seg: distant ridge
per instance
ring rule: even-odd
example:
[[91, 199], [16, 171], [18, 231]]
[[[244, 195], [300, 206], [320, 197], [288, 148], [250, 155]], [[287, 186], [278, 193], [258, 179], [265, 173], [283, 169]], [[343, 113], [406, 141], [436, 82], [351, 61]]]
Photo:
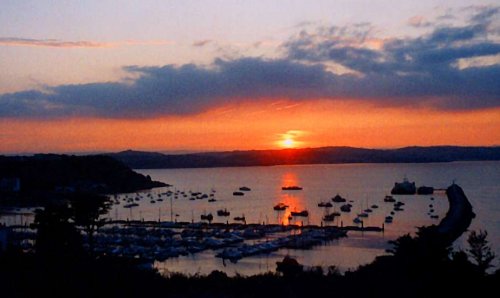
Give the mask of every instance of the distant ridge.
[[306, 164], [370, 163], [416, 163], [466, 161], [500, 160], [500, 147], [471, 147], [449, 146], [417, 147], [415, 146], [396, 149], [372, 149], [349, 147], [329, 147], [294, 149], [264, 150], [234, 151], [181, 154], [177, 155], [128, 150], [116, 153], [104, 154], [118, 160], [135, 169], [156, 168], [192, 168], [215, 167], [260, 166]]

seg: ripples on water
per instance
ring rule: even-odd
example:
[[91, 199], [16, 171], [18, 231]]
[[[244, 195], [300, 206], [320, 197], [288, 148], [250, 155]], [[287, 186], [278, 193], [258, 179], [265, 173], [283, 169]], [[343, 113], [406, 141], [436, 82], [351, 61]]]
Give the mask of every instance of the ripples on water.
[[[231, 212], [230, 221], [235, 216], [245, 215], [248, 223], [278, 223], [287, 224], [290, 211], [309, 210], [309, 218], [292, 219], [291, 223], [320, 224], [325, 209], [317, 206], [320, 201], [328, 201], [338, 193], [349, 200], [354, 200], [351, 214], [343, 214], [334, 224], [352, 225], [355, 215], [373, 204], [380, 206], [365, 221], [365, 226], [381, 226], [385, 217], [393, 208], [392, 204], [383, 202], [384, 195], [389, 194], [394, 182], [403, 180], [404, 175], [417, 184], [445, 188], [455, 180], [464, 190], [472, 204], [477, 217], [473, 222], [471, 229], [488, 229], [491, 246], [500, 254], [500, 209], [496, 200], [500, 192], [500, 162], [456, 162], [452, 163], [412, 164], [366, 164], [320, 165], [195, 169], [155, 169], [138, 171], [157, 180], [172, 184], [171, 190], [188, 191], [207, 193], [214, 189], [217, 202], [209, 203], [207, 199], [191, 201], [182, 197], [172, 200], [174, 218], [178, 221], [198, 221], [201, 214], [211, 212], [214, 216], [214, 222], [225, 222], [225, 218], [216, 217], [216, 210], [226, 208]], [[388, 248], [387, 241], [407, 233], [414, 233], [418, 226], [437, 224], [439, 220], [431, 219], [428, 214], [430, 203], [441, 219], [449, 208], [445, 193], [437, 193], [432, 196], [394, 196], [405, 203], [404, 211], [395, 214], [393, 224], [386, 224], [385, 233], [349, 233], [349, 237], [307, 251], [291, 250], [281, 250], [266, 256], [256, 256], [242, 259], [236, 264], [228, 264], [224, 267], [221, 260], [213, 257], [211, 252], [169, 260], [157, 266], [160, 270], [190, 273], [208, 273], [215, 269], [223, 270], [230, 274], [250, 274], [275, 270], [275, 262], [287, 254], [297, 257], [301, 263], [311, 266], [325, 266], [335, 265], [344, 270], [370, 262]], [[122, 219], [129, 217], [157, 220], [160, 214], [162, 220], [170, 220], [170, 200], [154, 204], [144, 201], [131, 212], [117, 205], [110, 214]], [[243, 186], [251, 187], [251, 191], [240, 197], [231, 194]], [[281, 186], [297, 185], [304, 188], [300, 191], [282, 191]], [[276, 212], [272, 207], [281, 202], [290, 206], [286, 211]], [[456, 242], [457, 247], [464, 248], [466, 243], [464, 237]], [[155, 189], [152, 193], [165, 192], [167, 189]], [[335, 204], [331, 211], [339, 208], [341, 204]], [[430, 197], [436, 198], [431, 202]]]
[[[172, 184], [171, 188], [158, 188], [140, 194], [139, 207], [123, 208], [124, 202], [114, 205], [108, 216], [113, 219], [135, 219], [156, 220], [199, 221], [201, 214], [211, 213], [215, 216], [213, 222], [234, 222], [232, 217], [244, 215], [248, 223], [311, 224], [319, 225], [326, 209], [316, 206], [321, 201], [330, 201], [337, 193], [352, 201], [353, 208], [350, 214], [343, 213], [332, 225], [354, 225], [352, 221], [356, 214], [376, 203], [379, 207], [365, 220], [365, 226], [381, 226], [385, 218], [393, 208], [393, 204], [382, 202], [385, 195], [389, 194], [394, 182], [402, 180], [405, 176], [419, 186], [424, 185], [445, 188], [455, 180], [464, 190], [472, 204], [477, 217], [473, 221], [471, 229], [486, 229], [489, 233], [489, 240], [495, 251], [500, 255], [500, 207], [497, 202], [500, 191], [500, 162], [456, 162], [452, 163], [412, 164], [370, 164], [312, 165], [195, 169], [162, 169], [138, 170], [141, 174], [150, 175], [152, 179]], [[370, 262], [378, 255], [382, 255], [388, 246], [387, 241], [407, 233], [414, 233], [418, 226], [437, 224], [440, 220], [432, 219], [428, 215], [430, 203], [441, 220], [449, 207], [444, 193], [436, 193], [431, 196], [393, 196], [405, 203], [404, 211], [395, 213], [393, 224], [385, 224], [385, 233], [349, 232], [349, 237], [309, 250], [291, 250], [283, 249], [268, 255], [244, 258], [236, 264], [228, 263], [224, 266], [222, 260], [214, 257], [214, 252], [208, 251], [189, 256], [170, 259], [156, 265], [159, 271], [207, 274], [216, 269], [232, 274], [253, 274], [275, 270], [275, 263], [289, 253], [305, 265], [327, 267], [334, 264], [344, 271]], [[155, 198], [169, 190], [185, 192], [188, 196], [179, 195], [177, 199], [172, 199], [172, 210], [169, 197], [162, 196], [163, 201], [150, 202], [148, 194]], [[189, 201], [189, 191], [211, 194], [213, 189], [217, 201], [210, 203], [207, 199]], [[309, 217], [289, 220], [290, 211], [309, 210]], [[232, 196], [242, 185], [252, 189], [243, 196]], [[304, 189], [299, 191], [282, 191], [281, 186], [299, 185]], [[287, 210], [279, 212], [273, 210], [273, 206], [281, 202], [290, 206]], [[225, 208], [232, 213], [229, 217], [218, 217], [215, 211]], [[466, 248], [465, 235], [454, 244], [458, 248]], [[329, 211], [339, 211], [340, 203]], [[128, 194], [130, 198], [137, 194]], [[120, 195], [119, 200], [126, 196]], [[430, 197], [436, 198], [431, 202]]]

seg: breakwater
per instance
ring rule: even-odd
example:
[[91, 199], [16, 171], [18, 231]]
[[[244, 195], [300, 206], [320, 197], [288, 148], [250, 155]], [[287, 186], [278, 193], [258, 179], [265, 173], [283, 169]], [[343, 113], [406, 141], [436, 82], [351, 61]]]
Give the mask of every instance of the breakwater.
[[437, 227], [437, 232], [448, 245], [450, 245], [465, 232], [470, 225], [475, 215], [472, 209], [472, 205], [467, 198], [462, 188], [456, 184], [453, 184], [447, 188], [446, 192], [449, 203], [449, 208], [447, 214], [441, 221]]

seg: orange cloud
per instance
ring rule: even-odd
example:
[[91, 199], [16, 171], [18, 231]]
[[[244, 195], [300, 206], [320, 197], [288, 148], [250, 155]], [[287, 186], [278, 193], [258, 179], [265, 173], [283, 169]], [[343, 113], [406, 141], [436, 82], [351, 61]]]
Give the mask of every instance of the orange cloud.
[[362, 147], [399, 147], [415, 145], [500, 145], [500, 108], [465, 112], [440, 112], [423, 108], [416, 109], [400, 108], [376, 108], [366, 103], [343, 101], [314, 101], [289, 109], [276, 109], [290, 104], [285, 100], [256, 104], [248, 103], [237, 105], [227, 105], [198, 115], [179, 117], [169, 117], [135, 120], [80, 118], [44, 121], [34, 120], [0, 119], [0, 140], [2, 153], [29, 152], [80, 152], [113, 151], [131, 149], [162, 151], [185, 150], [202, 151], [211, 150], [258, 149], [281, 148], [277, 141], [281, 140], [284, 132], [292, 131], [295, 139], [300, 142], [300, 147], [314, 147], [344, 145]]

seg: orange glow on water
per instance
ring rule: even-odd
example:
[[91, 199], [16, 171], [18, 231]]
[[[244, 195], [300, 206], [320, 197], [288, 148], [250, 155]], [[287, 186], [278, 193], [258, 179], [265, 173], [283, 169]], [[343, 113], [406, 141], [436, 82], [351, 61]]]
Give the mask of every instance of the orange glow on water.
[[[296, 223], [300, 223], [302, 219], [300, 218], [294, 218], [291, 220], [289, 220], [292, 211], [301, 211], [305, 209], [304, 199], [301, 191], [281, 191], [280, 201], [289, 207], [283, 211], [278, 212], [279, 220], [280, 223], [289, 224]], [[283, 186], [300, 186], [300, 182], [297, 177], [295, 173], [291, 172], [286, 172], [281, 179], [281, 184], [280, 188]]]
[[291, 172], [287, 172], [282, 176], [281, 181], [282, 186], [297, 186], [299, 185], [299, 181], [295, 173]]

